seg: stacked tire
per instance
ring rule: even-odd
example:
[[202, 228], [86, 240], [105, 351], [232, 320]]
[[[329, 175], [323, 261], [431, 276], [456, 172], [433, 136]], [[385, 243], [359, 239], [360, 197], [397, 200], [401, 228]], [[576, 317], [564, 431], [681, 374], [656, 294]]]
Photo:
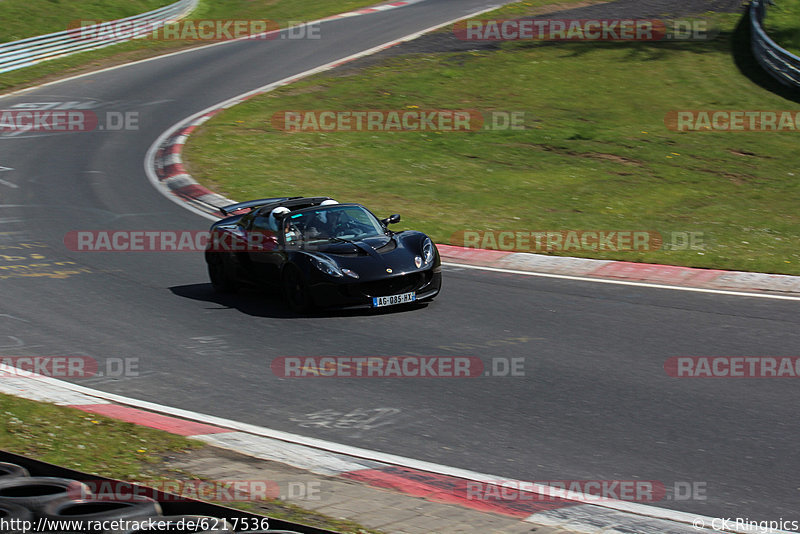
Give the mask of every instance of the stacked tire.
[[[227, 520], [213, 517], [197, 515], [164, 516], [159, 502], [151, 498], [140, 496], [127, 500], [114, 500], [95, 496], [87, 484], [67, 478], [47, 477], [31, 477], [26, 469], [18, 465], [0, 462], [0, 534], [25, 534], [31, 530], [56, 534], [155, 534], [166, 531], [172, 534], [233, 534], [234, 530]], [[88, 528], [79, 529], [77, 525], [87, 525], [116, 522], [122, 529], [93, 530]], [[56, 525], [70, 525], [71, 520], [76, 530], [50, 529]], [[260, 531], [265, 533], [290, 532], [286, 531]]]

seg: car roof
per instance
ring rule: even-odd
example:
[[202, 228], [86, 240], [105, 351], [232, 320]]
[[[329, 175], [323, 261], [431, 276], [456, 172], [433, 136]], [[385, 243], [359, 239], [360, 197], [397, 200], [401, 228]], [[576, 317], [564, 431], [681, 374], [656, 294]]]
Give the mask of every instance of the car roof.
[[247, 201], [223, 207], [219, 210], [224, 214], [228, 214], [247, 209], [248, 213], [256, 211], [262, 214], [270, 212], [277, 207], [283, 206], [293, 211], [299, 209], [316, 206], [327, 200], [333, 200], [329, 197], [282, 197], [278, 198], [273, 198]]
[[339, 203], [331, 205], [320, 206], [323, 201], [328, 200], [334, 200], [329, 197], [302, 197], [279, 202], [272, 203], [258, 208], [256, 216], [265, 216], [270, 214], [276, 207], [285, 207], [289, 209], [291, 214], [297, 213], [322, 207], [324, 209], [349, 206], [357, 206], [366, 209], [361, 204], [353, 203]]
[[361, 205], [356, 203], [339, 203], [335, 204], [323, 206], [318, 205], [308, 206], [291, 210], [292, 213], [298, 213], [312, 210], [316, 210], [317, 208], [328, 209], [333, 209], [343, 207], [348, 207], [352, 206], [365, 207]]

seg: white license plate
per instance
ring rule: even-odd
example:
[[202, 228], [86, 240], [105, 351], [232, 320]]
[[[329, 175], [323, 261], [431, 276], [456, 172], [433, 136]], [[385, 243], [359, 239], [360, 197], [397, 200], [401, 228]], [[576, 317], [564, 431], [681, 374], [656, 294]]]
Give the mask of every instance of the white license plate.
[[415, 301], [416, 297], [415, 292], [404, 293], [396, 295], [380, 297], [373, 297], [372, 302], [373, 307], [379, 307], [388, 306], [412, 302]]

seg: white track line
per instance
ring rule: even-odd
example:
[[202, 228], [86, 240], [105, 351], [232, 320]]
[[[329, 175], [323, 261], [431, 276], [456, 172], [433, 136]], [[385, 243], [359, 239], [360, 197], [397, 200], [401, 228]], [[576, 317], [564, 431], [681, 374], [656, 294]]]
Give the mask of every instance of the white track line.
[[727, 295], [732, 296], [762, 298], [782, 300], [800, 301], [800, 296], [793, 296], [715, 289], [680, 286], [652, 283], [587, 277], [549, 273], [544, 273], [511, 269], [446, 262], [442, 262], [442, 265], [463, 268], [496, 272], [519, 275], [571, 280], [576, 281], [611, 284], [660, 289]]
[[[280, 431], [219, 417], [126, 397], [89, 388], [50, 377], [30, 373], [29, 378], [49, 386], [54, 386], [107, 401], [229, 429], [334, 453], [427, 472], [490, 484], [506, 483], [514, 487], [528, 487], [530, 482], [522, 481], [434, 463], [342, 444]], [[687, 524], [703, 521], [710, 525], [714, 518], [630, 502], [605, 499], [598, 501], [597, 497], [543, 485], [533, 484], [532, 493], [562, 498], [650, 518], [662, 519]], [[0, 372], [14, 372], [14, 367], [0, 363]], [[535, 513], [526, 520], [531, 521], [535, 520]], [[747, 530], [735, 530], [747, 534]]]

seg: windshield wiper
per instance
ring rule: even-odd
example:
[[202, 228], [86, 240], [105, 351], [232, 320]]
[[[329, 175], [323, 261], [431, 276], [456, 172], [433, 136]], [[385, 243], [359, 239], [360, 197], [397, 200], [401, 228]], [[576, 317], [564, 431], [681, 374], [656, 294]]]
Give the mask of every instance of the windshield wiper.
[[343, 238], [337, 236], [328, 237], [329, 242], [330, 241], [339, 242], [351, 244], [359, 248], [360, 248], [358, 244], [354, 241], [349, 239]]

